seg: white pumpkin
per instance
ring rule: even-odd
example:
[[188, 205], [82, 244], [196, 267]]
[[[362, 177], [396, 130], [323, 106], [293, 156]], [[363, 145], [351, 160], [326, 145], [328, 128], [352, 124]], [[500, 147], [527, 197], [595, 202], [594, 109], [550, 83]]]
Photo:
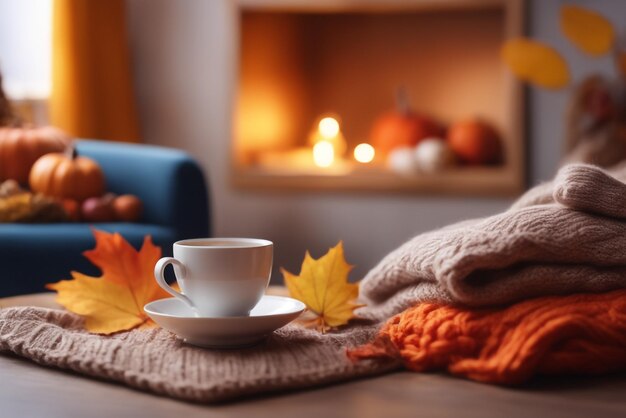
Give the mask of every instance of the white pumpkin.
[[418, 172], [418, 168], [415, 157], [415, 151], [413, 147], [399, 147], [392, 150], [387, 157], [387, 165], [389, 169], [399, 174], [406, 175], [413, 175]]
[[455, 164], [455, 156], [453, 152], [443, 139], [435, 138], [429, 138], [420, 142], [416, 147], [414, 153], [415, 162], [421, 172], [431, 173], [438, 172]]

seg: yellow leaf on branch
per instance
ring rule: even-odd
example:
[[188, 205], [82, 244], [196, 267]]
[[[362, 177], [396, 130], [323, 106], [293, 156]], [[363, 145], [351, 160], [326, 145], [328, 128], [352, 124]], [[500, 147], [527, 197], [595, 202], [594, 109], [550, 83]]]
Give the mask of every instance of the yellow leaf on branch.
[[323, 256], [315, 261], [307, 251], [299, 275], [295, 275], [281, 268], [288, 289], [292, 297], [303, 302], [311, 312], [316, 315], [315, 324], [320, 331], [324, 332], [330, 328], [337, 327], [348, 323], [350, 319], [355, 318], [354, 309], [363, 306], [356, 303], [359, 289], [357, 283], [348, 283], [348, 276], [352, 266], [347, 263], [344, 256], [343, 244], [340, 242]]
[[86, 330], [94, 333], [109, 334], [144, 325], [154, 325], [143, 310], [143, 306], [150, 301], [168, 297], [167, 293], [158, 286], [153, 276], [154, 266], [161, 256], [161, 249], [153, 244], [150, 237], [146, 237], [140, 251], [135, 250], [119, 233], [110, 233], [94, 230], [96, 245], [95, 249], [84, 252], [85, 257], [102, 270], [102, 277], [92, 277], [76, 272], [72, 272], [73, 279], [47, 285], [48, 289], [57, 291], [57, 302], [67, 309], [84, 317]]
[[613, 25], [603, 16], [593, 11], [574, 5], [562, 5], [560, 12], [560, 23], [561, 29], [566, 37], [576, 46], [584, 52], [591, 55], [596, 56], [608, 53], [611, 49], [614, 43], [615, 37], [615, 31]]

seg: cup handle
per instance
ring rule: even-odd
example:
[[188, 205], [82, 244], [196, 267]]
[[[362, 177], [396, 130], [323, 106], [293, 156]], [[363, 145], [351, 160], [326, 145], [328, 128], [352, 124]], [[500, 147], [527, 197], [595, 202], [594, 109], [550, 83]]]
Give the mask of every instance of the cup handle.
[[164, 272], [167, 265], [171, 264], [178, 267], [183, 276], [186, 275], [186, 269], [183, 263], [176, 259], [172, 257], [164, 257], [157, 261], [155, 266], [154, 273], [155, 278], [160, 287], [173, 296], [178, 299], [182, 301], [195, 311], [196, 307], [190, 299], [190, 298], [182, 293], [176, 291], [165, 281], [164, 276]]

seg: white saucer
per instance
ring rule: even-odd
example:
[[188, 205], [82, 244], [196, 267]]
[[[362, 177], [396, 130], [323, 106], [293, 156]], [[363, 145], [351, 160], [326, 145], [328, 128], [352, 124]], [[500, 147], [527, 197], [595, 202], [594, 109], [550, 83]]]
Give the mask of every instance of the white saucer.
[[286, 297], [265, 295], [253, 309], [248, 317], [196, 317], [191, 309], [181, 301], [175, 298], [170, 298], [153, 301], [144, 306], [144, 310], [159, 326], [172, 332], [189, 344], [210, 348], [235, 348], [253, 345], [261, 341], [268, 335], [297, 318], [305, 310], [305, 305], [300, 301]]

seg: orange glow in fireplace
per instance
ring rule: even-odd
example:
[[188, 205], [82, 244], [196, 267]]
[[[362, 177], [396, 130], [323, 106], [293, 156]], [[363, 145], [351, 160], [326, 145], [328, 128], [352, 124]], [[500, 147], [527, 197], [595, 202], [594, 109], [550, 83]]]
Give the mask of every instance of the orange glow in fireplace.
[[[388, 11], [384, 1], [374, 0], [380, 7], [380, 12], [356, 1], [337, 8], [308, 3], [295, 9], [275, 5], [297, 3], [292, 1], [258, 0], [241, 2], [237, 84], [233, 142], [233, 183], [236, 187], [258, 189], [399, 191], [434, 194], [504, 195], [518, 192], [523, 186], [524, 150], [521, 132], [523, 101], [519, 84], [504, 71], [500, 58], [501, 45], [505, 38], [522, 35], [521, 0], [493, 0], [477, 2], [452, 1], [449, 6], [432, 8], [407, 2], [407, 6], [394, 5]], [[447, 158], [457, 151], [450, 146], [446, 129], [466, 120], [480, 120], [497, 131], [502, 155], [497, 163], [472, 164], [461, 159]], [[395, 148], [409, 163], [410, 171], [389, 154]], [[408, 100], [394, 100], [394, 92], [401, 88], [406, 91]], [[438, 125], [431, 131], [424, 127]]]

